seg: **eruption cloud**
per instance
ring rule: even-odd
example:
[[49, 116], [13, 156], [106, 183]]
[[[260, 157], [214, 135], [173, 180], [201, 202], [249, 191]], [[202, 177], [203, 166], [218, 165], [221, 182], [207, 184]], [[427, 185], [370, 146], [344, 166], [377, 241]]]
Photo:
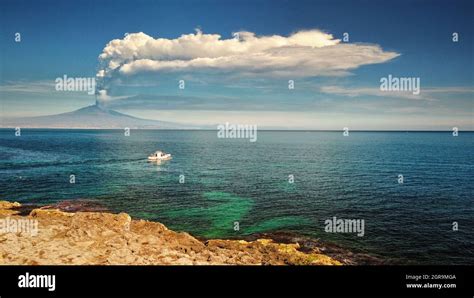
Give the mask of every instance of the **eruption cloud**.
[[122, 39], [114, 39], [107, 44], [99, 56], [99, 68], [97, 73], [98, 85], [97, 95], [99, 100], [110, 100], [109, 88], [114, 79], [149, 73], [181, 73], [232, 74], [253, 75], [263, 77], [297, 78], [302, 77], [333, 76], [341, 76], [348, 75], [350, 71], [363, 65], [384, 63], [400, 55], [395, 52], [384, 51], [380, 46], [375, 44], [345, 43], [329, 34], [319, 30], [307, 30], [294, 33], [286, 37], [278, 35], [266, 36], [257, 36], [251, 32], [244, 31], [233, 33], [233, 38], [224, 39], [218, 34], [206, 34], [196, 29], [196, 33], [186, 34], [174, 39], [160, 38], [154, 38], [142, 32], [128, 34]]

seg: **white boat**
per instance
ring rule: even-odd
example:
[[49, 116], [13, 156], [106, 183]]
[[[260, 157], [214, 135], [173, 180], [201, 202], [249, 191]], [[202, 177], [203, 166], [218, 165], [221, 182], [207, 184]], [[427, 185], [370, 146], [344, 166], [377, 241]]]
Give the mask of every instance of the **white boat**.
[[163, 151], [157, 151], [152, 154], [148, 156], [148, 160], [157, 161], [168, 160], [172, 158], [171, 155], [172, 154], [161, 152]]

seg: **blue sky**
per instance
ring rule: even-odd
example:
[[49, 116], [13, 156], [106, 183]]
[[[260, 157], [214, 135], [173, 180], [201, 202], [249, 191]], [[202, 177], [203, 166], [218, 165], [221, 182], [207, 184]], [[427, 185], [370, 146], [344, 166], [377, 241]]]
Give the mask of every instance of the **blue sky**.
[[[124, 39], [124, 34], [142, 32], [152, 39], [162, 38], [172, 41], [184, 34], [196, 34], [196, 27], [204, 34], [219, 34], [222, 40], [232, 39], [233, 32], [252, 32], [257, 37], [277, 35], [286, 38], [297, 32], [322, 32], [332, 35], [331, 40], [341, 39], [346, 31], [355, 50], [365, 54], [364, 44], [382, 49], [371, 63], [360, 62], [338, 74], [329, 72], [322, 66], [326, 60], [301, 68], [288, 62], [293, 69], [287, 73], [280, 70], [277, 75], [262, 66], [255, 70], [251, 62], [241, 62], [253, 54], [260, 58], [260, 52], [245, 53], [238, 57], [235, 67], [184, 67], [178, 71], [174, 68], [162, 70], [160, 60], [132, 74], [120, 74], [110, 79], [107, 87], [108, 107], [136, 116], [178, 122], [210, 123], [225, 122], [254, 123], [266, 127], [317, 129], [339, 129], [346, 126], [355, 129], [449, 129], [454, 126], [474, 130], [473, 111], [473, 35], [474, 4], [469, 1], [236, 1], [1, 1], [0, 24], [0, 92], [3, 117], [45, 115], [66, 112], [94, 103], [95, 97], [82, 92], [59, 92], [54, 90], [54, 80], [65, 74], [70, 77], [94, 77], [99, 69], [98, 57], [109, 42], [115, 39]], [[380, 79], [390, 74], [397, 77], [416, 77], [420, 79], [421, 95], [417, 97], [404, 93], [379, 93]], [[326, 55], [330, 61], [340, 50], [329, 46], [313, 55]], [[278, 58], [286, 59], [306, 53], [302, 44], [299, 50]], [[187, 82], [184, 91], [177, 88], [180, 78]], [[288, 90], [288, 80], [295, 80], [295, 90]], [[458, 43], [452, 41], [453, 32], [460, 34]], [[21, 42], [15, 42], [15, 32], [21, 33]], [[225, 55], [211, 64], [228, 61]], [[341, 65], [354, 62], [345, 56]], [[181, 57], [171, 57], [167, 60], [188, 60]], [[256, 60], [255, 65], [268, 62]]]

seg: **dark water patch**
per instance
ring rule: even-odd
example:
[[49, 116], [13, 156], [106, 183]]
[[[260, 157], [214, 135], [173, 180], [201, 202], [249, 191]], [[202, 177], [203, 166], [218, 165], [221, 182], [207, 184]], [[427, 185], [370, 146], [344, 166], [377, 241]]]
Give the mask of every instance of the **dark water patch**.
[[24, 203], [19, 207], [11, 208], [19, 213], [17, 215], [25, 216], [29, 215], [32, 210], [40, 208], [43, 209], [57, 209], [64, 212], [74, 213], [77, 212], [105, 212], [112, 213], [108, 208], [104, 206], [99, 202], [94, 200], [84, 199], [77, 199], [73, 200], [67, 200], [54, 203], [50, 204], [41, 204]]

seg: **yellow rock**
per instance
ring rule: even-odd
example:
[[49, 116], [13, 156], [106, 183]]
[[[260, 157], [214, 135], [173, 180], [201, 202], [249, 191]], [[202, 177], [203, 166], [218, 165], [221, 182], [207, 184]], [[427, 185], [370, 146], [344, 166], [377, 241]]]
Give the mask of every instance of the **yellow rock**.
[[[202, 264], [211, 265], [233, 264], [238, 265], [259, 265], [263, 264], [280, 265], [340, 265], [341, 263], [328, 256], [318, 253], [302, 253], [299, 244], [290, 244], [276, 243], [271, 239], [259, 239], [255, 241], [214, 239], [202, 242], [187, 233], [178, 233], [168, 229], [162, 223], [139, 220], [134, 220], [126, 213], [115, 214], [100, 212], [85, 212], [69, 213], [54, 209], [33, 209], [27, 218], [38, 220], [39, 233], [34, 238], [23, 233], [12, 233], [0, 234], [0, 264], [28, 264], [32, 265], [79, 264], [93, 264], [180, 265]], [[20, 207], [20, 204], [0, 201], [0, 216], [9, 216], [20, 218], [12, 208]]]

